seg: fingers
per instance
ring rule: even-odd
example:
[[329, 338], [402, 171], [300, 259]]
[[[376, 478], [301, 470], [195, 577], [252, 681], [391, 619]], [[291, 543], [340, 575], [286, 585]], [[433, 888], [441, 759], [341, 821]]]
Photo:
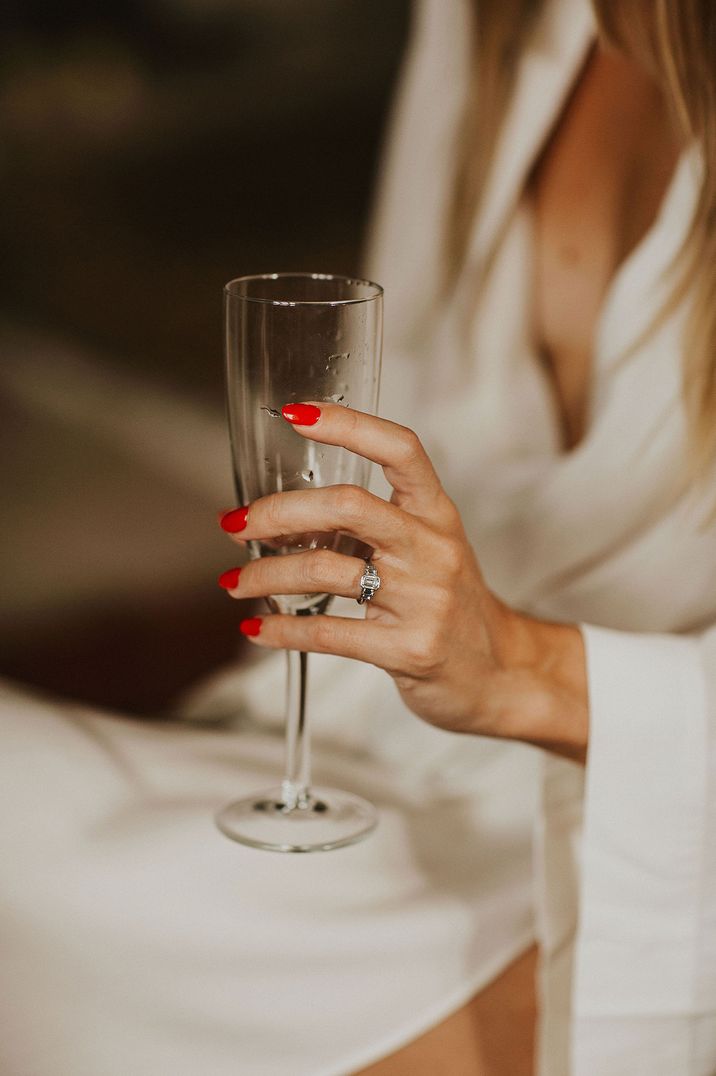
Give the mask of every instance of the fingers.
[[272, 615], [265, 617], [255, 617], [242, 622], [241, 631], [255, 644], [274, 649], [285, 649], [316, 653], [327, 653], [363, 661], [385, 668], [389, 667], [394, 644], [395, 629], [372, 621], [321, 615], [316, 616]]
[[221, 576], [219, 582], [234, 598], [251, 598], [277, 594], [303, 594], [324, 593], [357, 599], [361, 590], [359, 581], [365, 569], [365, 561], [354, 557], [349, 557], [330, 550], [322, 549], [283, 556], [263, 558], [250, 562], [242, 569], [230, 569]]
[[358, 539], [374, 548], [400, 549], [415, 543], [418, 531], [423, 525], [420, 521], [402, 511], [396, 506], [356, 486], [340, 485], [315, 489], [310, 491], [291, 491], [269, 495], [257, 500], [248, 506], [225, 513], [220, 521], [223, 530], [240, 540], [275, 540], [285, 536], [339, 531]]
[[283, 417], [294, 426], [298, 434], [319, 442], [341, 446], [382, 466], [386, 476], [396, 494], [396, 504], [419, 515], [433, 508], [437, 497], [445, 497], [437, 475], [417, 435], [408, 428], [378, 417], [336, 404], [317, 403], [285, 405], [282, 410]]

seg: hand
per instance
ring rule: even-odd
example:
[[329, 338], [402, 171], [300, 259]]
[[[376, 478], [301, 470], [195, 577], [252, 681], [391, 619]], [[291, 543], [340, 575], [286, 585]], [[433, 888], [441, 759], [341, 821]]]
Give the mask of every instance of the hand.
[[[274, 615], [243, 622], [242, 629], [258, 646], [337, 654], [378, 665], [392, 675], [408, 708], [428, 722], [453, 731], [512, 736], [543, 742], [540, 729], [521, 729], [530, 711], [544, 710], [542, 668], [555, 664], [550, 642], [546, 659], [541, 648], [546, 639], [533, 622], [508, 608], [487, 588], [455, 507], [446, 494], [416, 434], [402, 426], [334, 404], [284, 407], [284, 418], [292, 422], [297, 434], [318, 442], [342, 446], [382, 466], [393, 491], [390, 503], [356, 486], [339, 486], [269, 495], [222, 517], [222, 526], [239, 542], [313, 531], [341, 531], [373, 548], [371, 560], [381, 576], [381, 588], [366, 606], [365, 620], [328, 616], [302, 617]], [[260, 558], [221, 577], [233, 597], [246, 598], [276, 594], [330, 593], [357, 599], [364, 561], [327, 550], [313, 550], [282, 557]], [[547, 629], [561, 629], [562, 625], [542, 625]]]

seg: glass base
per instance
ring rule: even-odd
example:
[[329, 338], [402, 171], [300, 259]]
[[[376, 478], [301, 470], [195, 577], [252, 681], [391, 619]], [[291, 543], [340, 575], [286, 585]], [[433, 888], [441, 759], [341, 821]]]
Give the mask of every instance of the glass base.
[[377, 812], [371, 804], [359, 797], [336, 789], [314, 788], [306, 799], [291, 807], [285, 805], [283, 788], [277, 787], [229, 804], [216, 815], [216, 822], [221, 832], [234, 841], [259, 849], [284, 852], [302, 852], [325, 851], [347, 846], [360, 840], [374, 829], [378, 820]]

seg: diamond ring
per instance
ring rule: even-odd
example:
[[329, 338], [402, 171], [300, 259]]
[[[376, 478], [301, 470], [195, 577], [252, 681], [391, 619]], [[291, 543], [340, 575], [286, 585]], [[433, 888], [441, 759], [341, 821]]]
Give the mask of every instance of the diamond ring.
[[377, 570], [369, 561], [366, 561], [366, 565], [359, 582], [361, 590], [360, 596], [356, 599], [359, 605], [371, 600], [376, 591], [381, 588], [381, 580]]

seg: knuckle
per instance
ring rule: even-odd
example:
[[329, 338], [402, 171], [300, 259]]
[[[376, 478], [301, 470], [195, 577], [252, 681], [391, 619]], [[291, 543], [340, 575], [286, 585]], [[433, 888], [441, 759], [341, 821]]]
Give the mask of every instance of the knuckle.
[[413, 676], [419, 678], [429, 678], [438, 668], [440, 663], [438, 649], [431, 633], [422, 633], [412, 638], [406, 648], [407, 668]]
[[453, 609], [453, 592], [447, 587], [442, 585], [438, 585], [433, 588], [429, 598], [429, 606], [433, 620], [439, 622], [447, 621], [450, 617]]
[[281, 526], [281, 494], [272, 494], [263, 499], [263, 515], [268, 534], [277, 533], [277, 529]]
[[366, 513], [366, 502], [367, 494], [357, 486], [349, 485], [336, 486], [335, 494], [337, 501], [337, 506], [339, 511], [343, 517], [351, 520], [362, 519]]
[[448, 578], [453, 579], [460, 575], [464, 566], [464, 549], [462, 543], [456, 539], [452, 538], [443, 539], [441, 546], [441, 568]]
[[333, 639], [333, 634], [330, 622], [325, 617], [319, 616], [314, 619], [312, 624], [313, 632], [313, 640], [316, 650], [321, 651], [331, 651]]
[[400, 463], [410, 463], [417, 455], [423, 451], [421, 442], [417, 434], [411, 429], [407, 427], [400, 427], [398, 457]]
[[319, 549], [306, 556], [303, 565], [303, 582], [310, 586], [323, 584], [333, 576], [334, 557], [330, 550]]
[[346, 429], [347, 433], [353, 433], [359, 426], [361, 419], [359, 412], [349, 407], [344, 407], [339, 410]]
[[461, 529], [462, 525], [460, 514], [457, 507], [450, 497], [443, 491], [444, 514], [446, 527], [451, 531], [455, 531]]

